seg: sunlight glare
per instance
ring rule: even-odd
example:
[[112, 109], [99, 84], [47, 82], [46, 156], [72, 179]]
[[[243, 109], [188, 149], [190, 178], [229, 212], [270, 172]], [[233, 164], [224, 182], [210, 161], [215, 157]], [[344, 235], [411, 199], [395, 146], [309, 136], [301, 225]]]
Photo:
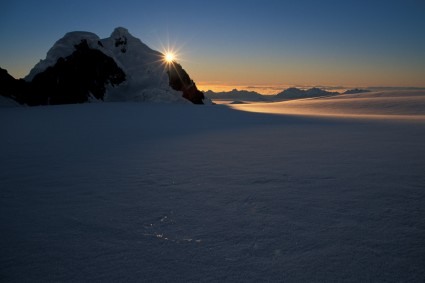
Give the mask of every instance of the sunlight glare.
[[172, 52], [168, 52], [166, 53], [164, 58], [167, 63], [172, 63], [174, 61], [175, 57], [175, 56]]

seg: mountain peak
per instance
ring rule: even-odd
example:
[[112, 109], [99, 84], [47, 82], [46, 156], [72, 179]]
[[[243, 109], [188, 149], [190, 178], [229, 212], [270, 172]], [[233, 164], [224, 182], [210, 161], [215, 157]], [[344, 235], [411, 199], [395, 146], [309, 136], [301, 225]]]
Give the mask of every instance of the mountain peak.
[[[130, 34], [125, 27], [116, 27], [109, 38], [100, 39], [95, 33], [81, 31], [69, 32], [56, 42], [52, 48], [48, 51], [45, 59], [36, 64], [25, 79], [28, 88], [32, 88], [35, 100], [28, 102], [31, 97], [23, 95], [21, 102], [33, 105], [44, 104], [78, 103], [87, 101], [93, 97], [104, 101], [160, 101], [191, 102], [197, 104], [204, 103], [204, 94], [197, 89], [196, 85], [184, 69], [177, 62], [173, 62], [172, 68], [163, 62], [163, 53], [153, 50], [139, 39]], [[70, 81], [73, 85], [69, 85]]]
[[133, 36], [129, 33], [128, 29], [127, 29], [123, 27], [116, 27], [112, 33], [111, 32], [111, 37], [122, 36], [128, 36], [126, 35]]
[[149, 53], [154, 53], [152, 49], [145, 44], [138, 38], [134, 37], [126, 28], [122, 27], [118, 27], [113, 30], [110, 37], [105, 39], [101, 40], [105, 47], [108, 46], [109, 49], [117, 55], [120, 56], [128, 52], [136, 51], [138, 53], [142, 52]]

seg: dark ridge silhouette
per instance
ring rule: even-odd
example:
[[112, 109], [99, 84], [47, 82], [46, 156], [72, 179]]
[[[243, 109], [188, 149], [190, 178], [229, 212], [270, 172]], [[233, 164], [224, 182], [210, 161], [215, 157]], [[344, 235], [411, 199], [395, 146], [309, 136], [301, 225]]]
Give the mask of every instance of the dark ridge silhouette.
[[29, 84], [22, 79], [17, 80], [7, 72], [7, 70], [0, 68], [0, 96], [4, 96], [12, 99], [16, 101], [21, 104], [25, 103], [25, 94], [29, 93], [30, 89]]
[[60, 58], [55, 65], [36, 75], [31, 83], [34, 92], [40, 99], [41, 104], [59, 104], [80, 103], [87, 102], [91, 96], [97, 99], [103, 100], [107, 84], [117, 85], [125, 80], [125, 73], [119, 68], [114, 60], [98, 50], [89, 48], [86, 40], [82, 40], [80, 44], [75, 45], [76, 50], [69, 56], [65, 58]]
[[75, 50], [71, 55], [64, 58], [59, 58], [55, 65], [36, 75], [31, 82], [27, 82], [15, 79], [2, 69], [0, 77], [0, 94], [13, 99], [22, 104], [26, 104], [31, 106], [40, 105], [83, 103], [88, 101], [93, 97], [97, 99], [103, 100], [106, 90], [106, 84], [117, 85], [124, 81], [126, 76], [122, 69], [120, 69], [114, 60], [98, 50], [89, 48], [86, 40], [82, 40], [80, 44], [75, 45]]
[[346, 90], [343, 94], [352, 94], [363, 93], [370, 92], [370, 90], [362, 89], [355, 88], [355, 89]]
[[174, 90], [183, 92], [182, 96], [190, 101], [195, 104], [204, 104], [203, 99], [205, 98], [203, 93], [197, 89], [196, 85], [186, 72], [181, 66], [181, 65], [175, 62], [170, 62], [172, 63], [168, 63], [167, 69], [167, 73], [169, 77], [169, 84]]
[[263, 95], [258, 93], [254, 91], [251, 91], [234, 89], [230, 91], [216, 92], [209, 90], [203, 93], [209, 98], [215, 100], [225, 100], [246, 101], [270, 101], [270, 96]]
[[292, 87], [285, 90], [280, 93], [276, 94], [274, 97], [275, 100], [300, 99], [298, 98], [310, 98], [324, 96], [337, 95], [340, 93], [336, 92], [330, 92], [316, 87], [305, 90], [300, 89]]

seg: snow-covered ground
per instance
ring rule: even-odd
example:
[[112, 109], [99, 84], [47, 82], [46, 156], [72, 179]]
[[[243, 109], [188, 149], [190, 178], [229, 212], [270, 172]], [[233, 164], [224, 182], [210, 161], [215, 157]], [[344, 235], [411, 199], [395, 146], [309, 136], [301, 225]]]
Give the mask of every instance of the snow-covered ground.
[[380, 91], [376, 92], [349, 94], [315, 98], [300, 99], [270, 104], [263, 104], [259, 103], [234, 107], [240, 110], [245, 110], [254, 112], [267, 113], [316, 116], [337, 116], [340, 118], [362, 118], [393, 119], [406, 119], [425, 120], [425, 91]]
[[[0, 109], [0, 275], [1, 282], [91, 282], [95, 281], [200, 282], [423, 282], [425, 277], [425, 123], [422, 105], [425, 93], [403, 97], [393, 93], [367, 94], [279, 103], [260, 104], [232, 105], [240, 111], [221, 105], [109, 103], [39, 107], [9, 107]], [[381, 109], [389, 103], [394, 106], [396, 116]], [[320, 116], [324, 109], [337, 115]], [[287, 112], [293, 105], [298, 113]], [[371, 115], [383, 114], [384, 120]]]

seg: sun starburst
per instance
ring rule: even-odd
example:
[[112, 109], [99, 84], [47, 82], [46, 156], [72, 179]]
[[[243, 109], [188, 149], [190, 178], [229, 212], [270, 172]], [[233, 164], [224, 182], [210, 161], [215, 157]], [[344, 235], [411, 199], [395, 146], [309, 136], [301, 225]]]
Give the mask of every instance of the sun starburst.
[[176, 56], [175, 55], [173, 52], [169, 51], [165, 53], [164, 58], [165, 62], [169, 64], [173, 62], [174, 61]]
[[169, 36], [166, 36], [166, 42], [159, 40], [159, 46], [158, 51], [159, 49], [161, 53], [161, 57], [159, 59], [164, 66], [165, 66], [165, 70], [170, 70], [168, 69], [176, 64], [180, 64], [184, 57], [184, 52], [182, 52], [184, 45], [173, 42], [170, 40]]

